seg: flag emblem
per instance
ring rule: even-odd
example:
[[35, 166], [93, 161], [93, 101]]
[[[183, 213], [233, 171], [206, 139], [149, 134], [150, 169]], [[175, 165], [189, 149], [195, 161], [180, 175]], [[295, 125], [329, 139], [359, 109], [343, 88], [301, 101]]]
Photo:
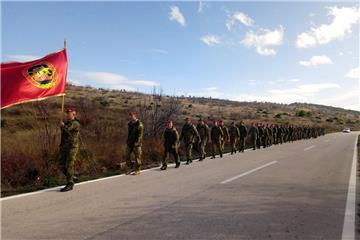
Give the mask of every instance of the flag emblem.
[[47, 62], [42, 62], [34, 65], [25, 69], [23, 72], [24, 77], [33, 85], [39, 88], [45, 89], [50, 88], [54, 86], [56, 82], [58, 77], [57, 75], [56, 68], [51, 64]]

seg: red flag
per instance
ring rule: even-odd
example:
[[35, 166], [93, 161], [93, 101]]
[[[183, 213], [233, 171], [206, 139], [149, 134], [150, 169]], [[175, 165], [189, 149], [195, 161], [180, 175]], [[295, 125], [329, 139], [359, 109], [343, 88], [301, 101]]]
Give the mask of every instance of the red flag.
[[66, 49], [48, 55], [40, 59], [23, 63], [19, 62], [1, 63], [1, 108], [9, 107], [9, 106], [20, 103], [44, 99], [48, 97], [64, 95], [65, 93], [66, 80], [67, 76], [67, 58]]

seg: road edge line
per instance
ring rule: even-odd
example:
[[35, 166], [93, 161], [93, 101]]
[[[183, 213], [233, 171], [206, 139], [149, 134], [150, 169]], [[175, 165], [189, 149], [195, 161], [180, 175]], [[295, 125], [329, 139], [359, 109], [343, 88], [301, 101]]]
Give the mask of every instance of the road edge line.
[[354, 150], [354, 151], [351, 170], [350, 174], [349, 181], [347, 196], [345, 212], [344, 217], [344, 222], [342, 231], [342, 235], [341, 239], [344, 240], [354, 240], [355, 238], [355, 225], [356, 203], [356, 183], [357, 161], [357, 150], [358, 134], [355, 139]]

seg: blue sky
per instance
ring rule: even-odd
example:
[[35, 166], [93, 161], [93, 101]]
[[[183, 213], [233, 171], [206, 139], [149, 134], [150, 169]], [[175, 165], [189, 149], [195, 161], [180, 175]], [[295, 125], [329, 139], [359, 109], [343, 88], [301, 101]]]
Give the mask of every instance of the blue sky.
[[315, 103], [360, 110], [359, 85], [359, 8], [358, 3], [260, 2], [58, 2], [2, 2], [2, 61], [24, 61], [43, 56], [63, 47], [63, 38], [67, 39], [69, 66], [69, 74], [68, 81], [81, 85], [88, 85], [113, 89], [124, 89], [151, 92], [154, 84], [168, 94], [206, 96], [243, 101], [267, 101], [287, 103], [298, 102]]

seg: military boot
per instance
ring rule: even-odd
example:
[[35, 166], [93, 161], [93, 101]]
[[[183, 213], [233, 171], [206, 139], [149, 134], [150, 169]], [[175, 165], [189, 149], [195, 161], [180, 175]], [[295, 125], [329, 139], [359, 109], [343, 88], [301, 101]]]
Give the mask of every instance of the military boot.
[[167, 165], [161, 165], [163, 166], [159, 169], [162, 170], [166, 170], [167, 169]]
[[60, 190], [61, 192], [65, 192], [73, 190], [74, 183], [68, 183], [65, 187]]
[[175, 166], [175, 168], [179, 168], [180, 166], [180, 162], [177, 162]]
[[132, 172], [131, 175], [135, 175], [133, 176], [137, 175], [140, 175], [140, 170], [136, 170]]

